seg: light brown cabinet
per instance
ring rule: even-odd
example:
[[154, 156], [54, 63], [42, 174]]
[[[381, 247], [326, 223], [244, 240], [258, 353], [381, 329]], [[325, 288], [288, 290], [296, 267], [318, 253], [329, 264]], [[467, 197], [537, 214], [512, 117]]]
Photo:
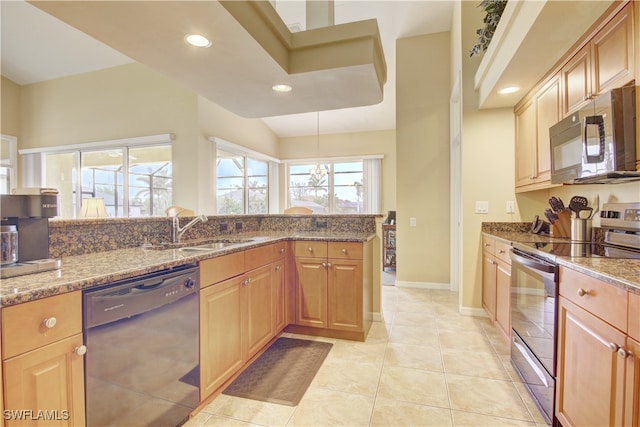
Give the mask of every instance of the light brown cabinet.
[[507, 242], [484, 234], [482, 238], [483, 252], [483, 277], [482, 300], [483, 307], [491, 321], [500, 329], [507, 338], [510, 337], [511, 326], [510, 322], [511, 296], [511, 266], [509, 254], [510, 246]]
[[632, 425], [631, 418], [638, 419], [638, 376], [637, 343], [627, 336], [628, 292], [573, 270], [560, 267], [560, 292], [558, 318], [557, 383], [556, 392], [556, 415], [563, 426], [600, 425]]
[[4, 308], [2, 312], [2, 329], [4, 397], [4, 410], [14, 414], [21, 413], [24, 418], [20, 421], [14, 417], [5, 420], [7, 426], [21, 425], [62, 426], [85, 425], [84, 392], [84, 354], [86, 350], [82, 337], [81, 292], [73, 292]]
[[210, 395], [229, 379], [279, 332], [286, 326], [285, 295], [285, 243], [257, 247], [249, 250], [207, 260], [201, 262], [200, 321], [200, 355], [201, 400]]
[[355, 339], [363, 341], [371, 323], [370, 313], [371, 305], [371, 274], [370, 251], [366, 257], [364, 253], [371, 250], [370, 241], [364, 244], [351, 242], [319, 242], [297, 241], [294, 248], [296, 257], [295, 262], [295, 326], [310, 328], [303, 330], [292, 327], [288, 330], [311, 333], [315, 333], [314, 329], [321, 329], [331, 336]]
[[549, 187], [551, 170], [549, 128], [560, 120], [561, 104], [560, 82], [559, 78], [555, 76], [538, 89], [528, 101], [516, 109], [515, 114], [516, 120], [515, 173], [516, 181], [515, 186], [518, 192]]
[[563, 115], [565, 117], [582, 107], [594, 97], [613, 88], [621, 86], [633, 80], [635, 75], [634, 50], [633, 5], [631, 2], [620, 11], [592, 36], [588, 43], [575, 54], [560, 71], [563, 85], [563, 96], [565, 100]]

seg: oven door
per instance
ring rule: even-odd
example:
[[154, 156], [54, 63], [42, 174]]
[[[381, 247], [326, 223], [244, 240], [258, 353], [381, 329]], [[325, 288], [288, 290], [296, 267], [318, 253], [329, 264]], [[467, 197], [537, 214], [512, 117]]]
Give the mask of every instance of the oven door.
[[524, 344], [551, 376], [555, 377], [555, 345], [558, 289], [557, 281], [558, 273], [558, 265], [538, 258], [514, 248], [511, 252], [512, 265], [511, 306], [511, 320], [513, 332], [518, 335]]

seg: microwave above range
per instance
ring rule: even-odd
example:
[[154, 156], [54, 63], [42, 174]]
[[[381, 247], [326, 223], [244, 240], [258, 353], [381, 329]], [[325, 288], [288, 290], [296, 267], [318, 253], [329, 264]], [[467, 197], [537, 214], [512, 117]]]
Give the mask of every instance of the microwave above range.
[[583, 108], [549, 128], [551, 156], [551, 184], [565, 183], [574, 184], [581, 183], [585, 184], [598, 183], [621, 182], [640, 179], [640, 173], [636, 169], [636, 109], [635, 86], [625, 86], [600, 94]]

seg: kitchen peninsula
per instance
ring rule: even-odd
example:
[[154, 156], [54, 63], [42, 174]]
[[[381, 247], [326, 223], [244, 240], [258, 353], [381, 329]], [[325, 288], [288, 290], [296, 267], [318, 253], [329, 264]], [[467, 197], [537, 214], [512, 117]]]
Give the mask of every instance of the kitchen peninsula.
[[[283, 330], [301, 333], [364, 341], [379, 304], [380, 245], [379, 240], [380, 217], [374, 215], [362, 216], [323, 215], [317, 216], [261, 216], [213, 217], [208, 222], [189, 229], [182, 244], [169, 244], [170, 218], [93, 220], [51, 220], [50, 225], [50, 255], [61, 259], [61, 269], [0, 280], [2, 312], [4, 382], [6, 410], [34, 406], [68, 411], [69, 425], [84, 425], [84, 353], [91, 351], [83, 334], [82, 294], [85, 290], [152, 273], [168, 271], [187, 265], [200, 265], [200, 402], [209, 400], [265, 349]], [[59, 404], [41, 400], [40, 385], [29, 387], [20, 380], [25, 375], [40, 375], [33, 371], [35, 365], [48, 367], [56, 379], [38, 382], [60, 392], [55, 399]], [[224, 365], [213, 354], [223, 348], [233, 348], [219, 341], [233, 335], [230, 330], [238, 330], [237, 342], [248, 342], [229, 355], [230, 365]], [[233, 307], [248, 311], [235, 317], [221, 317], [222, 313], [229, 314]], [[223, 324], [227, 332], [221, 336], [211, 326]], [[229, 324], [230, 318], [244, 319], [246, 326]], [[237, 295], [237, 305], [230, 304], [229, 291]], [[233, 224], [234, 232], [225, 232], [228, 224]], [[321, 275], [309, 275], [307, 266]], [[118, 247], [125, 242], [131, 247]]]

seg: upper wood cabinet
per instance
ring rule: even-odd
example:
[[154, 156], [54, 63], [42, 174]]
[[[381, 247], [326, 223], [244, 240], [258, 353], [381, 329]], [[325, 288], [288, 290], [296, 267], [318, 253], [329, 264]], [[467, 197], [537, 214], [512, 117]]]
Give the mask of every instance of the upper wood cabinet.
[[515, 173], [516, 181], [515, 185], [517, 191], [524, 191], [545, 188], [550, 186], [550, 174], [551, 170], [549, 128], [560, 120], [561, 104], [560, 81], [558, 76], [554, 76], [537, 90], [515, 113], [516, 119]]
[[598, 31], [561, 69], [564, 104], [563, 118], [582, 107], [594, 97], [613, 88], [621, 86], [633, 80], [635, 75], [634, 47], [633, 26], [633, 3], [630, 2]]

